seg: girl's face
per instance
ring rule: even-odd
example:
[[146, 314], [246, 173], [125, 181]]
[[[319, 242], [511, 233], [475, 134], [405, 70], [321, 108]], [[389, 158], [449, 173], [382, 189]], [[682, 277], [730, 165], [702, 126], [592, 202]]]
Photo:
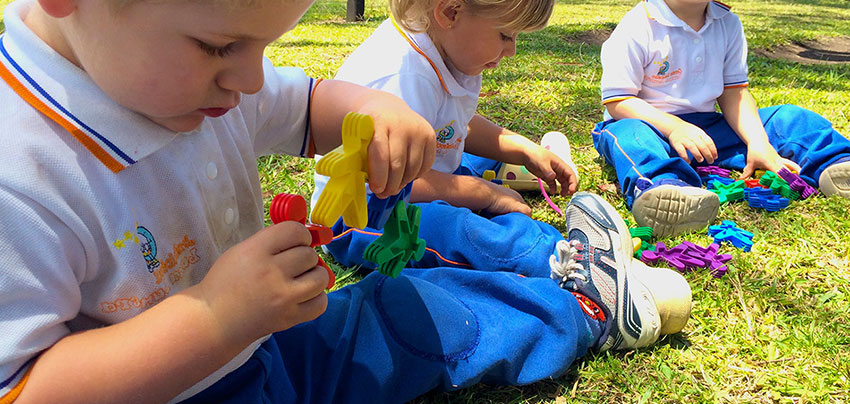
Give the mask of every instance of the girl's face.
[[467, 11], [463, 8], [459, 8], [454, 16], [454, 20], [449, 26], [438, 28], [439, 39], [435, 42], [446, 62], [461, 72], [471, 76], [479, 75], [486, 69], [496, 68], [503, 57], [512, 57], [516, 52], [516, 37], [518, 33], [508, 31], [504, 28], [499, 28], [500, 24], [497, 20], [479, 16]]

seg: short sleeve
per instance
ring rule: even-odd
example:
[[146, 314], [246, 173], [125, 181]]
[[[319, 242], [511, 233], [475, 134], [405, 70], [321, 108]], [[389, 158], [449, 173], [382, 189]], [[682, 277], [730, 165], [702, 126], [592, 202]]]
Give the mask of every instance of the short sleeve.
[[446, 97], [445, 92], [438, 82], [436, 83], [423, 75], [416, 73], [402, 73], [392, 75], [375, 81], [367, 85], [368, 87], [381, 90], [395, 95], [404, 100], [411, 109], [422, 116], [434, 127], [437, 125], [438, 117], [438, 113]]
[[65, 323], [77, 317], [81, 302], [80, 280], [85, 272], [86, 259], [82, 244], [69, 228], [58, 220], [55, 215], [22, 194], [0, 185], [0, 209], [3, 213], [3, 224], [0, 229], [0, 325], [0, 402], [17, 394], [22, 386], [24, 376], [39, 353], [48, 348], [70, 332]]
[[748, 83], [747, 48], [747, 44], [740, 19], [735, 15], [730, 13], [724, 20], [727, 46], [724, 61], [723, 74], [724, 88], [746, 86]]
[[307, 156], [310, 141], [309, 122], [312, 91], [318, 81], [306, 76], [301, 69], [289, 67], [274, 67], [269, 59], [264, 59], [264, 86], [258, 93], [245, 96], [240, 105], [249, 133], [254, 137], [254, 149], [257, 156], [274, 153], [280, 153], [297, 156]]
[[645, 48], [621, 22], [602, 47], [601, 56], [603, 71], [601, 82], [602, 104], [637, 96], [641, 88], [644, 74], [644, 61], [646, 53]]

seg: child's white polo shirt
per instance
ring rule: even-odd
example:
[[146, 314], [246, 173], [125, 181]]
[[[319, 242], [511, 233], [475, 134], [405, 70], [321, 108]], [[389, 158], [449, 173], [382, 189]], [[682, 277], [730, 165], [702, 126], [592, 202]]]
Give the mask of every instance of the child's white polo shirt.
[[[115, 103], [81, 70], [52, 50], [25, 26], [20, 17], [30, 9], [35, 0], [12, 2], [5, 10], [6, 33], [0, 39], [0, 149], [5, 151], [0, 163], [0, 258], [0, 403], [10, 399], [23, 388], [26, 375], [38, 354], [69, 333], [117, 323], [135, 316], [168, 297], [200, 281], [221, 253], [264, 227], [264, 212], [256, 161], [257, 156], [271, 151], [303, 156], [309, 147], [308, 110], [313, 81], [297, 69], [275, 69], [267, 59], [265, 85], [258, 94], [244, 96], [240, 105], [223, 116], [207, 119], [192, 133], [174, 133]], [[184, 399], [206, 387], [246, 361], [262, 339], [180, 397]]]
[[[416, 112], [423, 116], [434, 128], [437, 142], [435, 159], [432, 169], [450, 174], [459, 167], [466, 139], [468, 123], [476, 113], [481, 84], [481, 76], [468, 76], [446, 65], [429, 36], [424, 33], [408, 33], [388, 18], [348, 57], [334, 78], [389, 92], [400, 97]], [[327, 181], [327, 177], [315, 175], [314, 204]]]
[[747, 46], [740, 20], [726, 5], [713, 1], [708, 4], [705, 22], [700, 31], [695, 31], [675, 15], [663, 0], [644, 0], [627, 13], [602, 47], [601, 59], [603, 68], [601, 89], [603, 104], [632, 97], [641, 98], [662, 111], [674, 114], [714, 111], [716, 100], [727, 87], [747, 86]]

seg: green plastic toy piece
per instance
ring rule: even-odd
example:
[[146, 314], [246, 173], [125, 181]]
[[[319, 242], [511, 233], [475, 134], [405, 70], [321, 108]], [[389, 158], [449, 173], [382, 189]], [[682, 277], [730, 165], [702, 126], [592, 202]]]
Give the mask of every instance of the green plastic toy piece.
[[746, 187], [744, 180], [737, 180], [738, 181], [725, 185], [718, 181], [712, 181], [713, 189], [710, 190], [718, 195], [720, 204], [744, 199], [745, 193], [744, 191]]
[[331, 228], [341, 216], [346, 225], [361, 229], [366, 227], [368, 220], [366, 190], [365, 186], [368, 166], [368, 159], [367, 150], [374, 132], [374, 124], [372, 118], [368, 115], [350, 112], [344, 117], [342, 128], [342, 145], [327, 154], [317, 162], [315, 169], [317, 173], [330, 177], [311, 214], [311, 222]]
[[636, 237], [640, 238], [644, 242], [650, 242], [653, 234], [653, 228], [646, 226], [644, 227], [630, 228], [629, 230], [631, 237]]
[[759, 179], [759, 184], [770, 188], [772, 192], [780, 195], [786, 198], [794, 200], [799, 200], [801, 196], [800, 193], [791, 189], [787, 181], [772, 171], [768, 171]]
[[423, 257], [426, 245], [425, 241], [418, 237], [421, 215], [420, 207], [413, 205], [407, 205], [403, 200], [399, 200], [396, 204], [384, 227], [384, 233], [377, 239], [367, 246], [362, 258], [378, 265], [378, 271], [384, 275], [396, 278], [411, 259], [418, 261]]

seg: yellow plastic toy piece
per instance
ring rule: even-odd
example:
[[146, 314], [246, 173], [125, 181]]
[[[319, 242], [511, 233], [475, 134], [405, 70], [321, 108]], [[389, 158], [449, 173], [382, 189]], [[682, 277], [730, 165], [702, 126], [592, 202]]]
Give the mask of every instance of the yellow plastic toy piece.
[[368, 158], [367, 151], [374, 132], [374, 124], [371, 116], [350, 112], [345, 116], [342, 126], [342, 145], [327, 154], [317, 162], [315, 169], [317, 173], [330, 177], [311, 214], [311, 222], [331, 228], [341, 216], [347, 226], [362, 229], [366, 227], [368, 220], [366, 191], [365, 187], [368, 165]]

